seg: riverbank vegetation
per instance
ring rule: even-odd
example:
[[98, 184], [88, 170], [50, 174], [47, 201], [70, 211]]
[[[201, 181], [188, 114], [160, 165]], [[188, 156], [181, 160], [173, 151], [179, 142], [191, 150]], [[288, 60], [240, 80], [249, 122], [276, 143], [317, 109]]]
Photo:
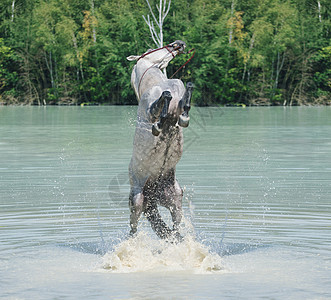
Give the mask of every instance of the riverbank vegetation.
[[[172, 0], [170, 10], [164, 24], [164, 42], [171, 42], [177, 39], [185, 40], [189, 49], [196, 48], [195, 57], [178, 76], [184, 81], [192, 81], [195, 85], [194, 101], [196, 105], [233, 105], [237, 104], [254, 105], [293, 105], [330, 104], [331, 74], [331, 39], [330, 0]], [[136, 104], [136, 98], [130, 86], [132, 64], [126, 60], [127, 56], [141, 54], [149, 48], [155, 48], [148, 28], [141, 16], [149, 13], [146, 0], [2, 0], [0, 4], [0, 104], [72, 104], [90, 103], [101, 104]], [[166, 71], [172, 75], [190, 56], [182, 55], [174, 59]], [[150, 1], [154, 8], [157, 1]]]

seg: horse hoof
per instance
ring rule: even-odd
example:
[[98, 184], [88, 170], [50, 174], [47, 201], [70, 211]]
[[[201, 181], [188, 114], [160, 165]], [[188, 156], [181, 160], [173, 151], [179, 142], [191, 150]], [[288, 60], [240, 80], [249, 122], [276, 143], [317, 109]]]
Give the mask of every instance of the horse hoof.
[[158, 136], [162, 130], [159, 126], [158, 122], [157, 124], [156, 122], [154, 125], [153, 123], [152, 129], [152, 133], [154, 136]]
[[180, 114], [178, 122], [179, 126], [184, 127], [188, 127], [190, 118], [189, 116], [181, 115]]
[[137, 229], [131, 229], [127, 237], [127, 239], [133, 238], [137, 236]]
[[172, 96], [170, 91], [163, 91], [162, 96], [162, 97], [168, 100], [172, 100]]
[[185, 240], [184, 239], [182, 235], [178, 232], [176, 232], [174, 236], [175, 242], [176, 244], [181, 243]]
[[175, 229], [172, 233], [167, 236], [166, 241], [172, 244], [178, 244], [183, 242], [184, 240], [183, 236], [177, 231]]
[[195, 88], [194, 87], [194, 84], [191, 82], [187, 82], [186, 87], [186, 88], [191, 89]]

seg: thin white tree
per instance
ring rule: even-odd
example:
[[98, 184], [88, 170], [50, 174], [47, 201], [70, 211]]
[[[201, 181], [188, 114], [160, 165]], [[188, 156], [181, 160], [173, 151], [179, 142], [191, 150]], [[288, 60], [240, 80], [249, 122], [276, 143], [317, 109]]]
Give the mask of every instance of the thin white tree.
[[319, 18], [319, 22], [322, 22], [321, 9], [321, 5], [320, 1], [317, 1], [318, 5], [318, 12]]
[[233, 0], [231, 6], [231, 20], [229, 32], [229, 42], [230, 46], [232, 44], [233, 34], [233, 29], [234, 25], [233, 22], [233, 18], [235, 11], [236, 2], [238, 1], [234, 0]]
[[[157, 10], [158, 14], [158, 19], [154, 13], [152, 8], [149, 2], [149, 0], [145, 0], [149, 8], [152, 17], [151, 19], [149, 14], [146, 18], [143, 14], [143, 17], [144, 21], [145, 21], [149, 28], [151, 35], [152, 38], [154, 42], [158, 48], [163, 47], [163, 27], [164, 21], [166, 17], [169, 12], [171, 3], [171, 0], [169, 0], [169, 2], [167, 5], [167, 0], [160, 0], [159, 5], [156, 5]], [[156, 24], [157, 28], [155, 26]]]
[[93, 19], [92, 24], [92, 31], [93, 41], [95, 45], [96, 43], [96, 33], [95, 18], [94, 0], [91, 0], [91, 5], [92, 21]]
[[15, 11], [15, 0], [12, 1], [11, 10], [12, 10], [11, 19], [12, 23], [14, 21]]

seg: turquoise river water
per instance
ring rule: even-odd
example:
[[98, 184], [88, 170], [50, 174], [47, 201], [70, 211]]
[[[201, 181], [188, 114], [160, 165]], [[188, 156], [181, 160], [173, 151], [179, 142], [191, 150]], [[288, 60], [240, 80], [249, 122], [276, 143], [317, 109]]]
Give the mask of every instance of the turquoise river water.
[[[141, 218], [138, 236], [127, 240], [129, 216], [128, 202], [129, 186], [127, 169], [131, 155], [137, 107], [110, 107], [0, 107], [0, 299], [331, 299], [331, 107], [207, 108], [192, 108], [190, 126], [184, 130], [185, 143], [183, 156], [177, 167], [177, 178], [185, 191], [183, 200], [184, 218], [182, 229], [185, 241], [178, 245], [160, 241], [153, 232], [145, 219]], [[169, 221], [168, 211], [161, 209], [164, 219]]]

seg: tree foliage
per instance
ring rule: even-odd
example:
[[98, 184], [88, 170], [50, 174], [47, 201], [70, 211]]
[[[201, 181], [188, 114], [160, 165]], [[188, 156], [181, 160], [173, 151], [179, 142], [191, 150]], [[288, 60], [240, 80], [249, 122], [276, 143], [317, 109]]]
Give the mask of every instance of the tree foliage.
[[[180, 39], [184, 40], [190, 48], [195, 48], [196, 53], [194, 58], [179, 75], [185, 82], [189, 80], [195, 83], [194, 101], [197, 105], [238, 104], [256, 105], [263, 104], [285, 105], [318, 104], [330, 104], [331, 75], [330, 3], [326, 0], [190, 0], [184, 1], [172, 0], [170, 10], [163, 24], [163, 38], [165, 43]], [[0, 4], [0, 103], [45, 104], [78, 104], [82, 103], [135, 104], [136, 100], [130, 84], [131, 63], [126, 60], [126, 56], [139, 54], [155, 46], [142, 16], [148, 16], [149, 10], [145, 0], [2, 0]], [[168, 75], [173, 73], [190, 57], [183, 55], [174, 59], [167, 69]], [[159, 0], [150, 1], [153, 8]]]

